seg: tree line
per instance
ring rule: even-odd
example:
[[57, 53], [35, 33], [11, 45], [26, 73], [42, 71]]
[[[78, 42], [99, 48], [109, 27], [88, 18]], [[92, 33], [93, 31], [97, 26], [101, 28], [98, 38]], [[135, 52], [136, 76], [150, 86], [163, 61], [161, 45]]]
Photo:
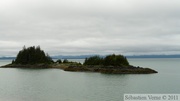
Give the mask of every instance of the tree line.
[[[17, 55], [16, 59], [12, 61], [12, 64], [36, 64], [45, 63], [47, 64], [54, 63], [54, 62], [51, 57], [42, 50], [41, 50], [40, 46], [34, 47], [36, 46], [32, 46], [27, 48], [24, 46], [22, 50], [21, 49]], [[104, 58], [97, 55], [96, 56], [92, 56], [88, 58], [86, 58], [83, 65], [96, 65], [113, 66], [128, 66], [129, 64], [129, 63], [125, 56], [121, 55], [117, 55], [113, 54], [112, 55], [108, 55], [105, 57]], [[55, 62], [58, 63], [73, 63], [71, 62], [70, 62], [66, 59], [63, 60], [65, 61], [61, 61], [61, 59], [59, 59]]]
[[118, 55], [112, 54], [113, 55], [108, 55], [104, 58], [99, 56], [93, 56], [85, 59], [84, 65], [97, 65], [112, 66], [129, 66], [129, 63], [126, 57], [122, 55]]
[[42, 50], [41, 50], [40, 46], [34, 47], [36, 46], [32, 46], [27, 48], [24, 46], [22, 50], [21, 49], [17, 55], [16, 59], [11, 62], [14, 64], [33, 64], [46, 63], [48, 64], [53, 62], [53, 61], [49, 55], [48, 54], [44, 54], [46, 53]]

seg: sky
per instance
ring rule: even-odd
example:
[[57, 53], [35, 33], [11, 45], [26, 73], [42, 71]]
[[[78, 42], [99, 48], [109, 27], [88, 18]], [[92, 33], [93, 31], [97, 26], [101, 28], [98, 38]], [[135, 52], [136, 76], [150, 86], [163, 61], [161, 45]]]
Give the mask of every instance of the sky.
[[27, 47], [32, 46], [36, 46], [40, 45], [43, 50], [48, 53], [52, 56], [57, 55], [83, 55], [98, 54], [103, 55], [115, 53], [116, 54], [132, 55], [171, 54], [180, 54], [180, 0], [0, 0], [0, 56], [16, 56], [19, 50], [21, 50], [24, 45]]

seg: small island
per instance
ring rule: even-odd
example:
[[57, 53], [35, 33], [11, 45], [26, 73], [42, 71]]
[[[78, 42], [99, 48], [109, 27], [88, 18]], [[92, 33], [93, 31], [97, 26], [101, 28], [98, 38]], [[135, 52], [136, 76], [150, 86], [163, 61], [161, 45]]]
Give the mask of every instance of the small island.
[[35, 47], [35, 46], [30, 47], [26, 48], [25, 45], [22, 50], [21, 49], [17, 55], [16, 59], [11, 62], [13, 63], [0, 67], [3, 68], [34, 68], [32, 69], [41, 68], [54, 68], [63, 69], [64, 71], [81, 72], [96, 72], [112, 74], [147, 74], [158, 73], [158, 72], [152, 69], [148, 68], [138, 67], [130, 65], [128, 61], [125, 56], [121, 55], [116, 55], [114, 54], [110, 55], [105, 56], [107, 57], [93, 56], [85, 59], [85, 60], [83, 64], [75, 62], [70, 62], [66, 59], [63, 60], [59, 59], [55, 62], [53, 61], [51, 57], [42, 50], [41, 50], [40, 46]]

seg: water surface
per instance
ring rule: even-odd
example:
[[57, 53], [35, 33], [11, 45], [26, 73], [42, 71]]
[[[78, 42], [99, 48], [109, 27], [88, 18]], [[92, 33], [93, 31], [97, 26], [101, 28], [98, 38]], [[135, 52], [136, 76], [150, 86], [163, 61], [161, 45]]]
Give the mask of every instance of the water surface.
[[[123, 101], [123, 93], [180, 93], [180, 87], [179, 89], [180, 82], [180, 78], [179, 80], [180, 75], [179, 70], [180, 72], [180, 59], [128, 59], [130, 63], [137, 66], [150, 67], [158, 71], [158, 74], [122, 74], [124, 75], [118, 74], [119, 75], [111, 74], [92, 73], [76, 72], [66, 72], [62, 70], [58, 69], [22, 69], [4, 68], [0, 68], [0, 101]], [[0, 66], [5, 64], [10, 63], [10, 60], [0, 60]], [[71, 60], [81, 62], [84, 60]]]

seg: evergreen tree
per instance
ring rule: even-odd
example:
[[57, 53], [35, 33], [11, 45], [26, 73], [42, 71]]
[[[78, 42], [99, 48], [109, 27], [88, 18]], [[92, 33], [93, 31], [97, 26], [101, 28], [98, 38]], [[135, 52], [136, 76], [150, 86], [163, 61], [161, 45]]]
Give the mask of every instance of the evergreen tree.
[[99, 56], [91, 56], [93, 57], [86, 58], [84, 64], [85, 65], [102, 65], [103, 63], [103, 58], [102, 58]]
[[124, 55], [119, 55], [111, 54], [113, 55], [109, 55], [104, 58], [102, 58], [99, 56], [93, 56], [85, 59], [84, 65], [97, 65], [112, 66], [128, 66], [129, 64], [129, 63], [126, 58], [127, 57], [122, 56]]
[[121, 65], [125, 66], [129, 65], [129, 63], [126, 58], [127, 57], [122, 56], [124, 55], [119, 55], [111, 54], [113, 55], [109, 55], [104, 58], [104, 65], [107, 66], [111, 66], [109, 65], [114, 66], [123, 66]]
[[63, 63], [68, 63], [69, 62], [66, 58], [65, 60], [64, 58]]
[[62, 63], [61, 59], [59, 59], [55, 62], [58, 63]]
[[27, 48], [24, 46], [22, 50], [21, 49], [17, 55], [16, 59], [14, 60], [13, 64], [31, 64], [46, 63], [52, 63], [53, 61], [49, 55], [47, 54], [46, 56], [43, 50], [41, 50], [40, 46], [34, 47], [36, 46], [32, 46]]

